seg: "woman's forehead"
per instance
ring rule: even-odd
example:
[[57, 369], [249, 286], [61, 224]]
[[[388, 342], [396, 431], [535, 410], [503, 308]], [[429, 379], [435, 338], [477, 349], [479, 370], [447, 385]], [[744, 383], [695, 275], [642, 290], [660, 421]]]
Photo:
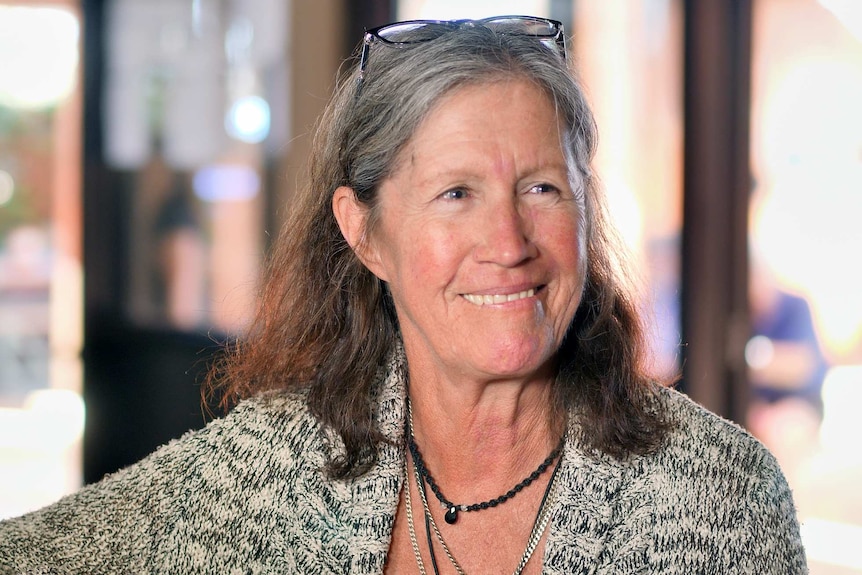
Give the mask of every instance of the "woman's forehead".
[[[455, 87], [439, 98], [418, 124], [414, 132], [406, 141], [395, 160], [392, 172], [413, 163], [423, 154], [445, 153], [457, 145], [480, 146], [487, 142], [497, 132], [503, 131], [514, 138], [540, 133], [542, 138], [555, 143], [557, 151], [568, 157], [565, 151], [567, 130], [560, 117], [554, 102], [546, 92], [527, 79], [509, 76], [479, 83], [472, 83]], [[434, 157], [422, 159], [433, 163]], [[547, 149], [534, 151], [547, 153]]]

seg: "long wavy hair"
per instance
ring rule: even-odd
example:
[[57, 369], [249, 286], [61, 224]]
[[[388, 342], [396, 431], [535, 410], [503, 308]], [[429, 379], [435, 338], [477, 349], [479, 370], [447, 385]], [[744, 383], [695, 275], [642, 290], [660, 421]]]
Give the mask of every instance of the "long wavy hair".
[[330, 462], [329, 471], [336, 479], [363, 475], [376, 460], [377, 446], [384, 440], [374, 424], [374, 378], [399, 340], [399, 326], [386, 285], [365, 268], [342, 236], [332, 210], [333, 193], [340, 186], [348, 186], [369, 209], [366, 234], [379, 222], [378, 188], [392, 170], [399, 153], [440, 98], [459, 87], [511, 79], [528, 79], [552, 99], [562, 123], [565, 152], [585, 183], [585, 237], [580, 248], [586, 251], [586, 275], [581, 301], [557, 356], [560, 373], [554, 385], [554, 412], [562, 413], [576, 405], [588, 432], [584, 438], [594, 450], [618, 457], [649, 451], [657, 445], [668, 425], [649, 399], [654, 387], [644, 367], [645, 341], [635, 300], [606, 211], [604, 196], [590, 165], [596, 149], [596, 128], [582, 88], [560, 55], [532, 38], [495, 32], [480, 26], [447, 33], [429, 42], [405, 46], [374, 45], [361, 83], [355, 69], [341, 76], [333, 97], [318, 122], [305, 184], [291, 199], [288, 216], [268, 260], [258, 310], [248, 335], [231, 345], [210, 375], [209, 386], [220, 394], [225, 409], [245, 397], [275, 390], [301, 390], [313, 414], [342, 437], [346, 455]]

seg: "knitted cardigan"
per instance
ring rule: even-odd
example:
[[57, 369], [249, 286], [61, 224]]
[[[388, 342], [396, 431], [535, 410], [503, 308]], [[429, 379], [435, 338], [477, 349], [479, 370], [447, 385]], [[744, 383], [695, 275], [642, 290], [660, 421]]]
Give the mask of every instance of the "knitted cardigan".
[[[378, 464], [358, 479], [334, 482], [322, 470], [329, 454], [343, 447], [335, 433], [321, 426], [298, 394], [279, 394], [244, 401], [227, 416], [166, 445], [143, 460], [34, 513], [0, 523], [0, 573], [47, 574], [51, 573], [256, 574], [262, 573], [341, 574], [380, 574], [384, 568], [402, 486], [405, 455], [403, 444], [405, 389], [403, 357], [393, 358], [377, 385], [378, 424], [393, 444], [381, 446]], [[651, 454], [620, 460], [588, 453], [579, 445], [577, 428], [571, 430], [557, 478], [559, 484], [543, 558], [543, 574], [798, 574], [807, 572], [792, 498], [781, 471], [767, 450], [740, 428], [712, 414], [673, 390], [661, 389], [657, 396], [676, 425], [661, 447]]]

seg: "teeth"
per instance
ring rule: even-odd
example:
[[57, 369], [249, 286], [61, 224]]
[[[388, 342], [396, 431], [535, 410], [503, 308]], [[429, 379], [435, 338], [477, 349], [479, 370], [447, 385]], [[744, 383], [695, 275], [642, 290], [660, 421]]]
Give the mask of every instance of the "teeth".
[[463, 297], [472, 303], [479, 306], [497, 304], [515, 301], [521, 299], [532, 297], [535, 293], [535, 289], [530, 289], [522, 292], [503, 295], [502, 294], [492, 295], [486, 295], [464, 294]]

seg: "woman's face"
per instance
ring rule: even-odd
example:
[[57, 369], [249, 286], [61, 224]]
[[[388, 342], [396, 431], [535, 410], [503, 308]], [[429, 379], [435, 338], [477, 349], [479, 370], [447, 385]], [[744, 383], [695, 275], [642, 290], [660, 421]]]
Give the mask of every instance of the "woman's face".
[[372, 271], [389, 284], [409, 361], [451, 376], [493, 380], [550, 375], [554, 358], [579, 303], [583, 282], [583, 201], [579, 176], [575, 176], [578, 190], [573, 190], [571, 171], [561, 147], [560, 127], [551, 99], [528, 81], [510, 80], [461, 88], [446, 96], [425, 119], [399, 157], [394, 172], [379, 188], [380, 218], [369, 239]]

